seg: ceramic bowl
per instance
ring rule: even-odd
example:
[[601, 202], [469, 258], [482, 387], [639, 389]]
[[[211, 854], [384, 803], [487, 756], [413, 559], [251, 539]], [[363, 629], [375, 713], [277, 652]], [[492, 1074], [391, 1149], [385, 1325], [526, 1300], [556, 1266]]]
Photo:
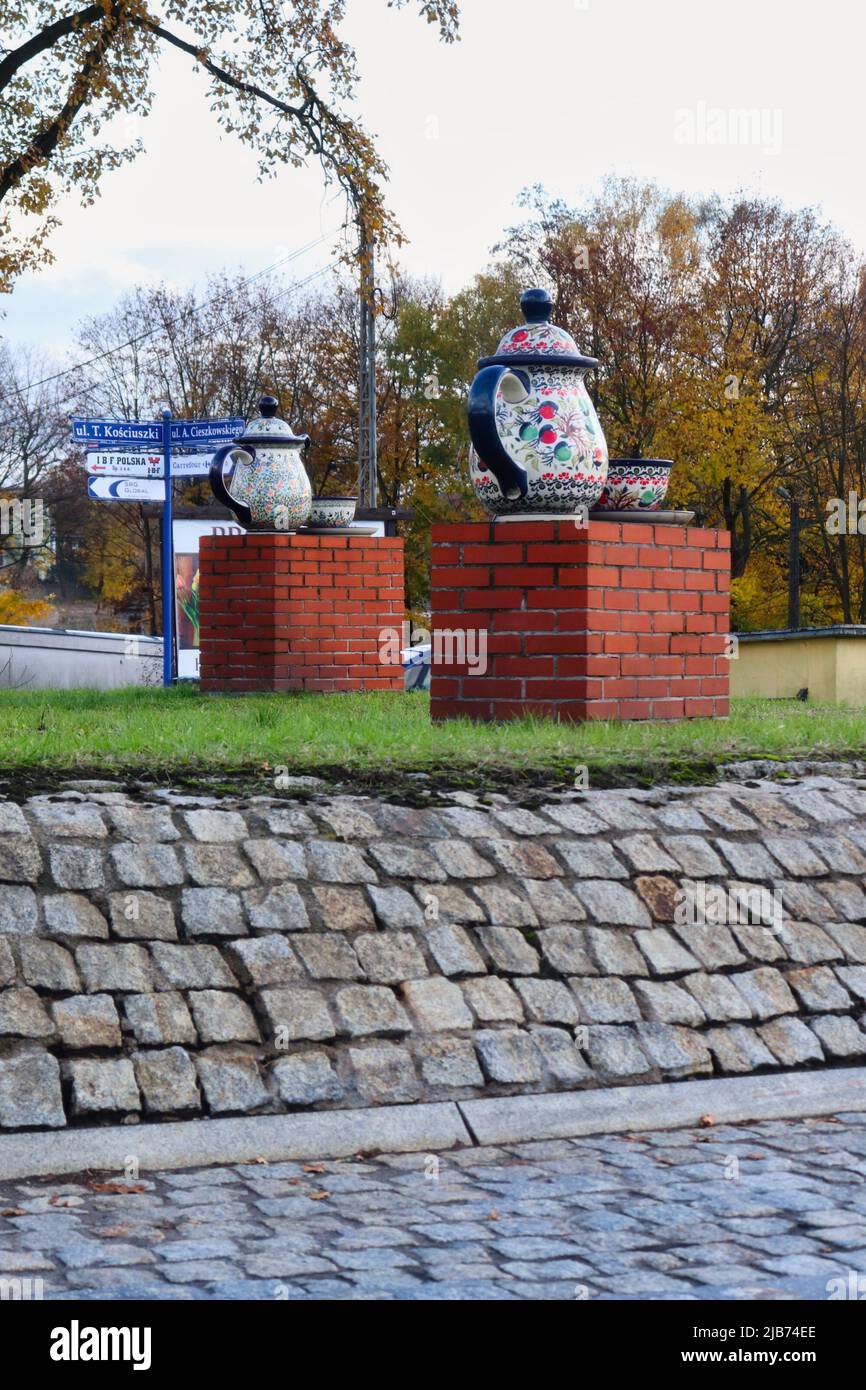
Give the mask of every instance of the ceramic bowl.
[[349, 526], [354, 519], [357, 502], [355, 497], [317, 497], [313, 499], [312, 508], [307, 525], [316, 528], [339, 528]]
[[593, 510], [658, 510], [666, 497], [673, 463], [669, 460], [647, 459], [610, 459], [606, 486]]

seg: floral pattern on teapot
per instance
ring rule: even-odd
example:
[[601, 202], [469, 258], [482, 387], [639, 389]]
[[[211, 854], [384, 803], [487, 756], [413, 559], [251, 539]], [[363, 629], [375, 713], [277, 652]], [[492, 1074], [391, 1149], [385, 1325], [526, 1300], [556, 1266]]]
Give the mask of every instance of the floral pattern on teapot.
[[513, 406], [506, 401], [500, 388], [497, 393], [495, 413], [497, 431], [507, 452], [532, 475], [532, 507], [527, 506], [527, 498], [507, 500], [495, 476], [485, 467], [474, 448], [470, 451], [470, 477], [477, 496], [493, 513], [511, 514], [529, 511], [573, 512], [583, 505], [594, 505], [607, 477], [607, 447], [588, 393], [575, 393], [574, 372], [552, 369], [534, 378], [529, 396], [521, 405]]

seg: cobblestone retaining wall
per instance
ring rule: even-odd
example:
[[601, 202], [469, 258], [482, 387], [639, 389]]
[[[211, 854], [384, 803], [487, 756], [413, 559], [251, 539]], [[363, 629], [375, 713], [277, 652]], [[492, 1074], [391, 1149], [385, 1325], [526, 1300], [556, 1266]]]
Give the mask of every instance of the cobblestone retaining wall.
[[[313, 790], [303, 799], [222, 800], [90, 789], [0, 804], [0, 1128], [7, 1129], [462, 1098], [858, 1062], [865, 1056], [866, 952], [866, 780], [823, 777], [784, 787], [757, 782], [691, 790], [566, 793], [528, 811], [495, 796], [487, 806], [463, 792], [429, 811]], [[710, 926], [681, 921], [686, 904], [716, 919]]]

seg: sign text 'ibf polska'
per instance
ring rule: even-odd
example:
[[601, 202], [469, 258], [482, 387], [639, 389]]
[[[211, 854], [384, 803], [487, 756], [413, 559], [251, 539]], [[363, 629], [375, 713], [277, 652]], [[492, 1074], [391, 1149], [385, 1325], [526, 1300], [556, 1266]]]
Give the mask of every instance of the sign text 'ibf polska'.
[[147, 1327], [106, 1327], [82, 1326], [77, 1319], [73, 1319], [68, 1327], [58, 1326], [51, 1330], [50, 1359], [61, 1362], [78, 1361], [86, 1362], [119, 1361], [132, 1362], [134, 1370], [148, 1370], [151, 1365], [151, 1329]]

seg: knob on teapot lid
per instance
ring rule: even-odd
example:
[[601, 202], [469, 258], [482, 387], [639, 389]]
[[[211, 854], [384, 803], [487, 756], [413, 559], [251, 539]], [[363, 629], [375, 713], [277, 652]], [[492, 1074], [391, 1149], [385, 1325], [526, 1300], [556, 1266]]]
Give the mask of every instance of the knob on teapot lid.
[[530, 288], [522, 293], [520, 303], [525, 323], [508, 331], [501, 340], [494, 356], [481, 358], [478, 363], [479, 370], [492, 365], [513, 367], [574, 368], [584, 371], [598, 366], [598, 360], [581, 354], [574, 340], [568, 332], [550, 322], [553, 309], [553, 302], [549, 293], [543, 288]]
[[260, 400], [259, 407], [262, 417], [266, 419], [272, 418], [276, 416], [279, 405], [278, 399], [270, 395], [263, 395]]
[[553, 309], [553, 302], [547, 291], [541, 288], [534, 288], [526, 290], [521, 296], [520, 305], [526, 322], [533, 324], [550, 321]]

